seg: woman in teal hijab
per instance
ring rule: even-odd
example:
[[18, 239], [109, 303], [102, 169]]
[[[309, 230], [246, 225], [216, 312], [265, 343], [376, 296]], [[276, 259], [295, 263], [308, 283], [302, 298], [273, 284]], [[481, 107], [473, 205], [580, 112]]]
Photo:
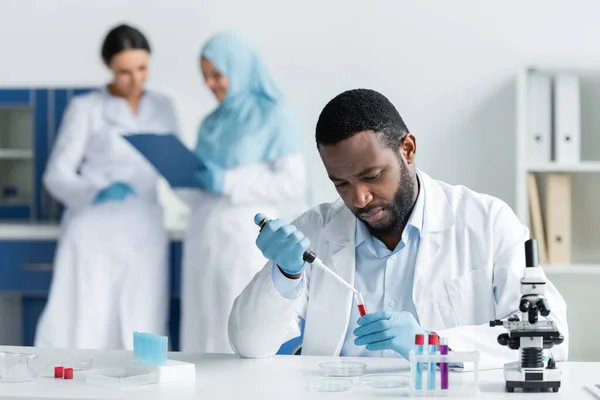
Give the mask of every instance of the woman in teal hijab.
[[301, 148], [301, 135], [299, 127], [281, 92], [272, 79], [253, 45], [242, 36], [232, 33], [223, 33], [213, 36], [203, 47], [200, 62], [203, 77], [219, 103], [203, 120], [199, 130], [196, 153], [205, 166], [197, 172], [196, 177], [204, 189], [199, 191], [192, 201], [192, 211], [184, 249], [182, 283], [181, 351], [232, 353], [227, 334], [228, 317], [234, 300], [267, 261], [255, 245], [257, 229], [253, 221], [254, 214], [261, 212], [270, 215], [278, 215], [280, 206], [304, 195], [306, 188], [305, 168]]

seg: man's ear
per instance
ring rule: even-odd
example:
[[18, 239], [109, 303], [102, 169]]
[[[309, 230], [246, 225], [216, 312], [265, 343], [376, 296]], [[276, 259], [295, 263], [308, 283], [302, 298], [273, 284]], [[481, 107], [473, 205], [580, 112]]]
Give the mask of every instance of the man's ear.
[[415, 136], [411, 134], [407, 134], [400, 145], [400, 151], [404, 158], [408, 164], [412, 164], [414, 162], [416, 155], [416, 140]]

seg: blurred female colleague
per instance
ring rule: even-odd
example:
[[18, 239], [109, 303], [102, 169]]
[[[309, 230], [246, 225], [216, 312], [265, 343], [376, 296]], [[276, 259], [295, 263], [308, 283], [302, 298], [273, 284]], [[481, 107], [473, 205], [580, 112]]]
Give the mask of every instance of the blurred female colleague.
[[196, 174], [204, 189], [198, 192], [193, 201], [191, 217], [184, 249], [182, 285], [182, 307], [181, 347], [184, 351], [232, 353], [227, 334], [228, 317], [235, 298], [266, 262], [254, 244], [258, 231], [252, 220], [257, 211], [276, 216], [279, 203], [296, 198], [305, 192], [305, 169], [301, 148], [301, 136], [298, 125], [292, 116], [282, 94], [270, 77], [253, 46], [244, 38], [232, 33], [224, 33], [211, 37], [202, 50], [200, 65], [206, 83], [219, 102], [215, 110], [205, 117], [200, 128], [196, 152], [206, 166]]
[[157, 200], [157, 175], [151, 165], [122, 136], [140, 133], [166, 133], [177, 131], [177, 121], [171, 101], [163, 95], [144, 90], [151, 47], [143, 34], [134, 28], [123, 25], [111, 30], [106, 37], [101, 50], [102, 59], [113, 75], [113, 81], [102, 89], [72, 99], [63, 118], [59, 134], [44, 175], [44, 183], [49, 192], [67, 208], [61, 226], [61, 235], [54, 264], [54, 274], [48, 303], [38, 324], [35, 345], [49, 347], [96, 348], [100, 349], [119, 348], [132, 349], [132, 335], [134, 330], [166, 334], [168, 313], [168, 237], [163, 224], [163, 211]]

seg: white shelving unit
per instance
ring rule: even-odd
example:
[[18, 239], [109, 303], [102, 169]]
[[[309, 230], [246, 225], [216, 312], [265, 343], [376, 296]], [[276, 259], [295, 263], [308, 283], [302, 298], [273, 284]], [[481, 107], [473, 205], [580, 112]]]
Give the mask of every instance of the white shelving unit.
[[590, 161], [583, 161], [579, 163], [571, 165], [543, 164], [538, 165], [534, 164], [528, 165], [527, 170], [529, 172], [543, 173], [556, 172], [579, 173], [600, 173], [600, 162]]
[[[533, 172], [539, 180], [538, 187], [540, 202], [544, 203], [545, 192], [543, 186], [545, 176], [551, 173], [565, 173], [571, 175], [571, 262], [566, 265], [555, 265], [541, 264], [551, 282], [557, 288], [567, 305], [567, 316], [569, 331], [569, 361], [600, 361], [600, 346], [589, 347], [589, 343], [594, 343], [596, 333], [600, 328], [600, 321], [594, 317], [596, 310], [594, 301], [600, 286], [600, 202], [597, 198], [600, 194], [600, 59], [596, 62], [587, 62], [578, 59], [576, 65], [568, 65], [552, 62], [530, 64], [518, 72], [517, 84], [516, 113], [517, 117], [516, 158], [516, 212], [521, 221], [531, 227], [529, 211], [528, 186], [528, 175]], [[529, 119], [528, 110], [529, 100], [528, 96], [529, 72], [532, 68], [552, 72], [566, 70], [575, 73], [580, 79], [581, 129], [581, 161], [567, 165], [554, 162], [535, 163], [528, 149], [529, 140], [528, 131]], [[544, 215], [545, 204], [542, 204], [542, 215]]]
[[[528, 174], [534, 172], [540, 183], [541, 187], [539, 191], [542, 209], [545, 209], [544, 179], [548, 173], [565, 173], [570, 175], [572, 180], [571, 203], [571, 233], [572, 248], [571, 261], [568, 265], [543, 265], [544, 269], [550, 274], [555, 275], [571, 274], [578, 275], [600, 275], [600, 201], [596, 199], [600, 196], [600, 61], [596, 63], [586, 63], [578, 65], [570, 65], [551, 63], [526, 66], [519, 71], [517, 82], [517, 100], [516, 175], [516, 213], [523, 223], [527, 224], [533, 233], [530, 217], [528, 193]], [[580, 86], [581, 121], [581, 161], [576, 163], [562, 164], [552, 160], [545, 163], [533, 162], [528, 144], [530, 119], [529, 110], [529, 87], [532, 71], [541, 71], [552, 75], [558, 72], [567, 72], [575, 74], [579, 78]]]

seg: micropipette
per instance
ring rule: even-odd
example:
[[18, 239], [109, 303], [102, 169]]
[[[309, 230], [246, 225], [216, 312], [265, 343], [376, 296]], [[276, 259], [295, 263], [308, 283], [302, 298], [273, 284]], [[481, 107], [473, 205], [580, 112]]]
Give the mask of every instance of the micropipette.
[[[364, 300], [361, 293], [348, 283], [342, 278], [326, 266], [316, 255], [312, 250], [308, 249], [303, 253], [303, 259], [307, 262], [314, 266], [318, 267], [329, 274], [344, 286], [353, 292], [355, 301], [356, 301], [360, 316], [364, 316], [367, 312], [364, 304]], [[271, 220], [267, 218], [263, 218], [258, 224], [261, 230]]]

